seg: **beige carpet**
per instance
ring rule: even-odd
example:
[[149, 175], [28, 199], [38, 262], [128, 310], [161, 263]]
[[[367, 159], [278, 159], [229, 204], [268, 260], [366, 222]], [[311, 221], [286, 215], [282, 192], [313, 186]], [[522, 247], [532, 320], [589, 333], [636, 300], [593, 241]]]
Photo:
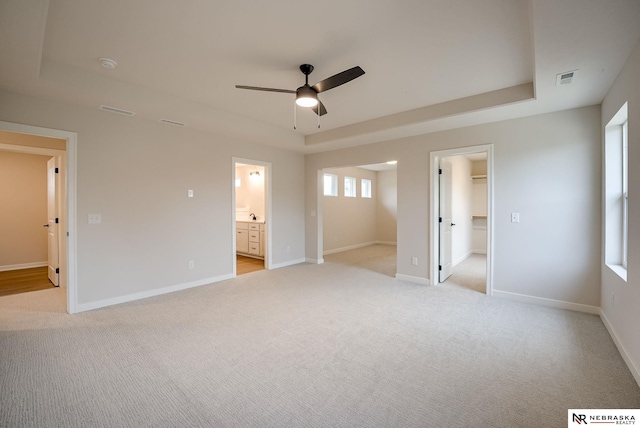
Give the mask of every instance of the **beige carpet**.
[[486, 293], [486, 256], [479, 254], [472, 254], [460, 263], [453, 267], [452, 275], [443, 283], [444, 286], [465, 288], [471, 290], [482, 293]]
[[[0, 427], [469, 427], [566, 427], [567, 408], [640, 408], [640, 390], [597, 316], [522, 304], [491, 297], [459, 287], [430, 287], [399, 281], [376, 268], [394, 262], [394, 247], [377, 246], [329, 256], [324, 266], [303, 264], [271, 271], [261, 271], [224, 282], [71, 316], [64, 314], [64, 290], [56, 289], [0, 298]], [[345, 264], [345, 260], [360, 260], [355, 264]]]

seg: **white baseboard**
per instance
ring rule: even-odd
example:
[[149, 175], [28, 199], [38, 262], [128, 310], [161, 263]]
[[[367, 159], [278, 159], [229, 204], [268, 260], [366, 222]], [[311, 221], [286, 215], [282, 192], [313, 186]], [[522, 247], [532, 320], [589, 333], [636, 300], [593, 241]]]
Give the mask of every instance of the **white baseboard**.
[[97, 309], [114, 305], [147, 298], [169, 293], [209, 284], [222, 281], [236, 277], [231, 274], [227, 274], [221, 276], [180, 284], [133, 294], [106, 299], [98, 301], [81, 304], [76, 305], [76, 313]]
[[372, 241], [370, 242], [362, 243], [340, 248], [329, 250], [324, 251], [323, 254], [324, 255], [332, 254], [351, 250], [368, 246], [373, 245], [377, 243], [376, 241]]
[[292, 260], [276, 264], [272, 264], [270, 268], [271, 269], [276, 269], [285, 267], [298, 264], [305, 263], [307, 259], [298, 259], [296, 260]]
[[452, 266], [454, 267], [459, 264], [465, 260], [473, 254], [473, 252], [468, 252], [454, 261], [452, 262]]
[[48, 266], [48, 262], [46, 261], [42, 261], [44, 262], [37, 262], [20, 264], [10, 265], [0, 266], [0, 271], [7, 271], [25, 269], [40, 267]]
[[474, 254], [479, 254], [486, 255], [487, 253], [486, 248], [484, 249], [472, 249], [471, 253]]
[[620, 340], [613, 327], [606, 316], [604, 312], [601, 309], [599, 314], [602, 321], [620, 353], [623, 359], [627, 365], [638, 385], [640, 386], [640, 370], [634, 363], [628, 352]]
[[304, 261], [307, 263], [316, 264], [322, 264], [324, 263], [324, 259], [323, 258], [317, 259], [310, 258], [306, 258]]
[[375, 241], [375, 244], [388, 245], [397, 246], [397, 242], [393, 241]]
[[600, 314], [600, 309], [599, 307], [551, 299], [526, 295], [498, 290], [493, 289], [492, 296], [503, 298], [514, 301], [555, 308], [564, 309], [593, 314]]
[[405, 281], [419, 284], [424, 285], [430, 285], [430, 281], [426, 278], [416, 277], [413, 276], [396, 273], [395, 277], [396, 279]]

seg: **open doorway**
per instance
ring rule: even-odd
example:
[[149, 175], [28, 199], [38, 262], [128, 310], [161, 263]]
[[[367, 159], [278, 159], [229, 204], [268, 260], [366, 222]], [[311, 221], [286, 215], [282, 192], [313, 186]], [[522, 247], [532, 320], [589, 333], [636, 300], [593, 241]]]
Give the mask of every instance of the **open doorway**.
[[234, 274], [241, 275], [269, 268], [268, 260], [270, 256], [269, 233], [271, 219], [270, 210], [270, 164], [257, 161], [234, 159], [233, 166], [233, 172], [234, 241]]
[[[0, 150], [4, 155], [4, 161], [14, 165], [19, 161], [23, 166], [29, 163], [41, 164], [44, 173], [43, 208], [34, 209], [38, 218], [27, 222], [26, 227], [38, 234], [38, 241], [44, 241], [44, 249], [38, 244], [28, 244], [19, 251], [18, 257], [1, 261], [3, 271], [15, 274], [21, 273], [20, 278], [9, 280], [15, 282], [27, 278], [37, 290], [39, 281], [43, 285], [60, 286], [66, 297], [66, 311], [74, 314], [77, 302], [75, 275], [76, 268], [75, 251], [75, 209], [69, 209], [75, 206], [75, 158], [76, 134], [68, 132], [4, 122], [0, 122]], [[20, 202], [19, 197], [6, 195], [4, 202], [11, 201], [13, 211], [19, 210]], [[16, 246], [21, 243], [14, 240], [3, 240], [9, 245]], [[31, 271], [31, 267], [40, 269], [43, 273]]]
[[329, 168], [322, 171], [323, 189], [321, 199], [322, 219], [321, 227], [323, 261], [357, 266], [395, 278], [397, 267], [397, 170], [395, 162], [351, 167]]
[[432, 179], [431, 194], [431, 273], [432, 283], [460, 287], [491, 295], [492, 285], [491, 279], [492, 253], [491, 225], [492, 215], [492, 146], [477, 146], [473, 147], [433, 152], [431, 156]]
[[59, 285], [59, 243], [57, 230], [59, 225], [55, 220], [60, 217], [57, 209], [59, 190], [59, 182], [56, 171], [56, 156], [5, 150], [0, 150], [0, 198], [3, 208], [0, 212], [0, 233], [3, 237], [0, 246], [0, 296], [45, 290]]

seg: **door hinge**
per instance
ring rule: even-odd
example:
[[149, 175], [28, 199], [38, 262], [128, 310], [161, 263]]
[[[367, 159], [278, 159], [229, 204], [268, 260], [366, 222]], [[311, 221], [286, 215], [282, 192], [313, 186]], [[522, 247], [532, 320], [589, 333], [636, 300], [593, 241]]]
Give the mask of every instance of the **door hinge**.
[[59, 268], [56, 268], [55, 273], [58, 274], [59, 274]]
[[438, 174], [442, 174], [442, 169], [439, 169], [438, 172]]
[[58, 224], [59, 222], [59, 218], [55, 218], [55, 223]]
[[59, 169], [60, 168], [56, 167], [54, 172], [57, 174], [58, 172], [59, 174]]
[[442, 271], [442, 267], [440, 264], [438, 267], [439, 272], [440, 271]]
[[439, 217], [439, 223], [442, 223], [443, 220], [442, 217]]

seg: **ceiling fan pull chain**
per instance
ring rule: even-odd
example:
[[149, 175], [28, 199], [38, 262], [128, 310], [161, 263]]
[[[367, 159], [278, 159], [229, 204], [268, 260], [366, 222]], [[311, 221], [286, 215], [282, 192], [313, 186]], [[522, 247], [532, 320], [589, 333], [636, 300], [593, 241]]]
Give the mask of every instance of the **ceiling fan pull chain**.
[[297, 128], [297, 111], [296, 104], [295, 102], [293, 103], [294, 109], [294, 130], [298, 129]]
[[320, 106], [318, 103], [317, 110], [317, 114], [318, 112], [317, 117], [318, 122], [317, 125], [318, 129], [320, 129]]

